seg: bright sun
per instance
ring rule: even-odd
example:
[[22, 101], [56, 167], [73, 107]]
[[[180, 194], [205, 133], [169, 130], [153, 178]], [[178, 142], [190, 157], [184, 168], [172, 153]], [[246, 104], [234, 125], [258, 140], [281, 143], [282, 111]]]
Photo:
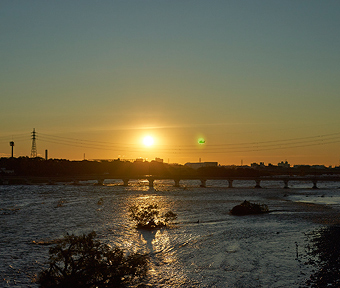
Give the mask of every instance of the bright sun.
[[154, 144], [154, 140], [153, 137], [149, 136], [145, 136], [143, 139], [143, 142], [145, 146], [152, 146]]

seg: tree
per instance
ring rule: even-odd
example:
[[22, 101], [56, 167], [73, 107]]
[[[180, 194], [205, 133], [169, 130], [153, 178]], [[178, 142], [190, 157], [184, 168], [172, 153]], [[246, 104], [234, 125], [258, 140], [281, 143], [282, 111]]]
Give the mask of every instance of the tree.
[[312, 274], [310, 278], [306, 283], [308, 287], [340, 287], [340, 244], [339, 240], [340, 236], [340, 225], [332, 225], [334, 226], [325, 227], [315, 230], [307, 236], [310, 238], [310, 243], [307, 247], [308, 264], [310, 264], [319, 268], [319, 270]]
[[50, 248], [49, 268], [42, 271], [39, 275], [38, 282], [41, 288], [93, 288], [124, 287], [130, 284], [141, 281], [147, 276], [148, 260], [146, 255], [135, 253], [128, 255], [124, 255], [124, 251], [117, 247], [111, 249], [107, 244], [102, 244], [97, 240], [95, 240], [96, 232], [92, 232], [87, 235], [78, 236], [72, 235], [67, 235], [55, 246]]
[[171, 211], [166, 212], [165, 214], [161, 215], [157, 204], [153, 205], [145, 205], [140, 207], [136, 205], [131, 206], [130, 209], [130, 218], [136, 222], [138, 228], [149, 229], [165, 227], [166, 225], [177, 218], [177, 214], [176, 214]]

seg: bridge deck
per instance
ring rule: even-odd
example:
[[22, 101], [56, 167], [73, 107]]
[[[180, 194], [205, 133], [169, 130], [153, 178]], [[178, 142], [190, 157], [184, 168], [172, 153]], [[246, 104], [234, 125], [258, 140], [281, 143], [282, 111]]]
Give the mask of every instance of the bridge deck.
[[266, 176], [254, 177], [222, 177], [200, 176], [196, 176], [174, 175], [170, 176], [144, 175], [125, 176], [99, 175], [69, 176], [42, 177], [28, 176], [1, 175], [0, 178], [0, 184], [14, 184], [19, 182], [20, 184], [41, 183], [71, 182], [76, 183], [80, 181], [85, 181], [94, 180], [101, 184], [107, 179], [114, 180], [122, 180], [125, 186], [131, 180], [139, 180], [144, 179], [148, 180], [150, 188], [152, 187], [155, 180], [172, 180], [175, 182], [175, 186], [179, 186], [180, 180], [196, 180], [201, 181], [201, 186], [206, 188], [206, 182], [209, 180], [220, 180], [228, 181], [230, 189], [232, 188], [233, 182], [239, 180], [255, 181], [255, 187], [259, 188], [261, 187], [260, 183], [263, 181], [282, 181], [284, 184], [284, 188], [288, 188], [289, 181], [313, 182], [313, 188], [317, 188], [317, 182], [340, 182], [340, 176], [276, 176], [270, 177]]

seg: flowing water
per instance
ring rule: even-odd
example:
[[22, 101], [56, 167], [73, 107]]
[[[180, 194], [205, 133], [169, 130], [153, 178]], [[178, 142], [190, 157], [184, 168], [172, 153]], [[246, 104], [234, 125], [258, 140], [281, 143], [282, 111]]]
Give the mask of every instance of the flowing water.
[[[282, 189], [282, 183], [263, 183], [264, 189], [253, 189], [251, 182], [233, 182], [234, 188], [227, 188], [227, 183], [216, 181], [207, 181], [207, 188], [199, 187], [200, 182], [190, 181], [182, 181], [180, 187], [174, 187], [171, 181], [155, 181], [154, 188], [149, 188], [145, 180], [130, 182], [128, 187], [122, 186], [120, 182], [108, 181], [102, 186], [96, 186], [89, 182], [79, 186], [61, 184], [55, 185], [25, 185], [0, 186], [0, 287], [39, 287], [34, 281], [38, 272], [45, 267], [48, 256], [49, 245], [42, 245], [63, 237], [66, 233], [80, 235], [95, 230], [100, 240], [113, 246], [117, 245], [128, 252], [150, 253], [150, 268], [147, 286], [154, 287], [297, 287], [309, 277], [312, 268], [305, 265], [303, 259], [303, 248], [305, 244], [305, 233], [330, 222], [338, 217], [340, 193], [336, 183], [324, 183], [320, 189], [310, 189], [310, 183], [291, 183], [291, 189]], [[129, 206], [157, 203], [163, 212], [170, 210], [178, 214], [175, 225], [168, 228], [151, 231], [139, 231], [129, 217]], [[267, 204], [272, 212], [268, 214], [248, 216], [233, 216], [229, 214], [229, 209], [245, 200]]]

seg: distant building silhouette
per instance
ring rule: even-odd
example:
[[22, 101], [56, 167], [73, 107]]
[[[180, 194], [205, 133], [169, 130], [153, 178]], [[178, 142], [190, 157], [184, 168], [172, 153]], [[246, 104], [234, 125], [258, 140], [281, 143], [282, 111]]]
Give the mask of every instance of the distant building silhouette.
[[280, 164], [279, 162], [277, 166], [285, 168], [290, 168], [290, 164], [286, 161], [285, 162], [281, 161]]
[[197, 169], [203, 167], [216, 167], [218, 166], [218, 162], [199, 162], [197, 163], [186, 163], [185, 166], [195, 169]]

